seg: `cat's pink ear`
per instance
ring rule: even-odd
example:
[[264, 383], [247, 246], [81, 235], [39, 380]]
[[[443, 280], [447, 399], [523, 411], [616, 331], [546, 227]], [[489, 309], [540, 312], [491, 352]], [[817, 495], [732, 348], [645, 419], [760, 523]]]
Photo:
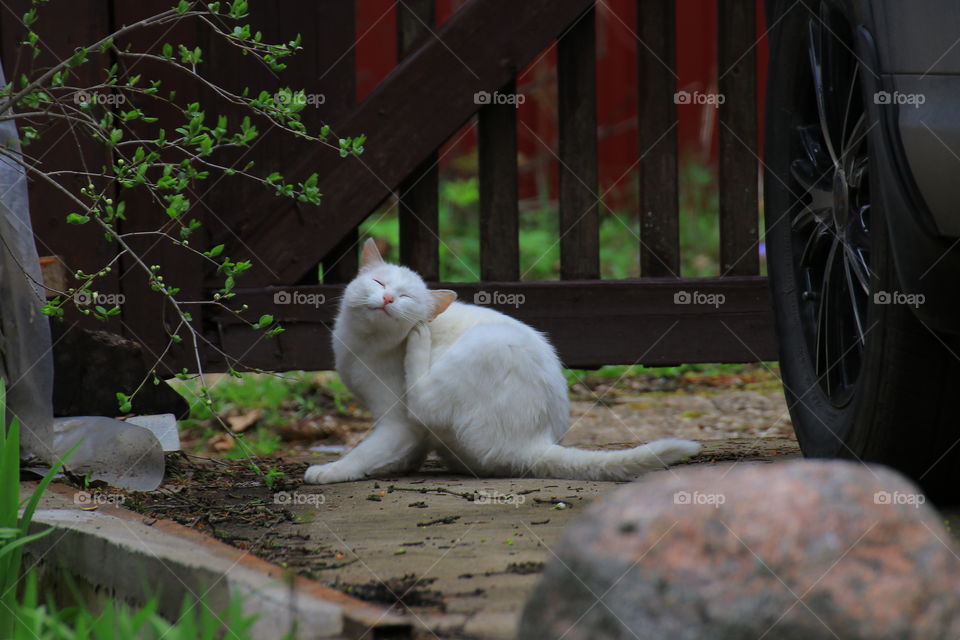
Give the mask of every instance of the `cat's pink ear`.
[[367, 269], [384, 263], [375, 241], [373, 238], [369, 238], [364, 244], [362, 250], [362, 261], [361, 270]]
[[456, 292], [449, 290], [431, 290], [430, 293], [434, 300], [434, 307], [431, 316], [431, 320], [435, 318], [448, 308], [457, 298]]

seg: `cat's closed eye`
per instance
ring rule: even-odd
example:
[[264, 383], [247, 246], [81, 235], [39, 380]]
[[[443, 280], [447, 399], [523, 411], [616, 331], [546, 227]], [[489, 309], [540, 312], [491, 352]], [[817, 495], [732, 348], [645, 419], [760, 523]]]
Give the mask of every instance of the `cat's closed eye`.
[[373, 279], [373, 281], [380, 285], [380, 286], [385, 288], [385, 284], [380, 281], [376, 279]]

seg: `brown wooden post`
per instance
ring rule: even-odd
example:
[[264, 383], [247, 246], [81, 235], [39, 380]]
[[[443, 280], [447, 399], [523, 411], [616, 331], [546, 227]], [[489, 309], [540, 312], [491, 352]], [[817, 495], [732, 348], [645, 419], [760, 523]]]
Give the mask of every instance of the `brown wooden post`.
[[675, 55], [675, 0], [638, 0], [638, 33], [642, 44], [638, 45], [639, 65], [639, 131], [641, 160], [640, 167], [641, 245], [640, 254], [640, 274], [645, 277], [680, 276], [678, 200], [677, 140]]
[[[519, 218], [518, 201], [516, 101], [497, 104], [492, 103], [496, 94], [490, 94], [491, 104], [482, 107], [478, 113], [478, 153], [480, 220], [480, 256], [481, 280], [507, 281], [519, 279]], [[500, 96], [516, 96], [516, 85], [512, 80], [497, 91]]]
[[599, 248], [597, 138], [595, 10], [592, 6], [558, 41], [558, 61], [557, 65], [559, 116], [559, 200], [561, 279], [598, 279], [600, 275]]
[[[161, 294], [152, 290], [147, 272], [128, 254], [120, 260], [120, 287], [125, 298], [121, 315], [124, 335], [141, 343], [148, 363], [161, 356], [169, 343], [171, 334], [178, 330], [181, 320], [172, 304]], [[200, 300], [204, 297], [203, 275], [206, 265], [202, 258], [172, 243], [170, 239], [147, 235], [128, 238], [127, 243], [146, 265], [159, 265], [166, 286], [181, 289], [176, 298], [182, 300]], [[155, 231], [161, 229], [174, 238], [179, 238], [179, 227], [168, 218], [163, 207], [144, 188], [120, 189], [117, 198], [125, 202], [127, 219], [120, 223], [122, 233]], [[167, 65], [153, 60], [120, 60], [119, 79], [122, 84], [129, 75], [140, 74], [147, 78], [160, 81], [164, 91], [175, 91], [177, 102], [206, 101], [200, 85]], [[165, 42], [182, 42], [190, 46], [200, 45], [209, 54], [197, 26], [197, 21], [186, 20], [173, 25], [134, 31], [116, 44], [120, 49], [132, 44], [132, 50], [156, 54]], [[190, 201], [190, 209], [181, 217], [184, 223], [195, 218], [205, 226], [188, 238], [194, 248], [210, 247], [208, 232], [212, 219], [201, 199], [220, 176], [214, 175], [208, 180], [198, 182], [184, 194]], [[197, 356], [187, 328], [179, 328], [182, 342], [171, 344], [160, 370], [168, 374], [188, 366], [191, 371], [197, 369]], [[162, 2], [153, 0], [142, 3], [113, 2], [112, 15], [115, 25], [130, 24], [162, 10]], [[138, 104], [162, 122], [176, 122], [183, 117], [177, 109], [143, 98], [131, 97], [125, 108]], [[127, 124], [126, 140], [138, 135], [149, 138], [155, 135], [155, 127], [141, 121]], [[183, 309], [192, 315], [192, 327], [202, 331], [201, 305]]]
[[[345, 119], [355, 103], [356, 81], [354, 40], [355, 36], [355, 1], [343, 0], [339, 2], [317, 3], [315, 10], [318, 14], [318, 32], [314, 35], [319, 42], [318, 60], [319, 70], [325, 75], [320, 80], [324, 88], [324, 118], [331, 123], [338, 123]], [[322, 260], [324, 283], [339, 283], [348, 282], [356, 276], [359, 263], [359, 239], [357, 229], [347, 232]]]
[[[402, 263], [418, 272], [426, 281], [439, 281], [439, 244], [438, 197], [439, 185], [437, 152], [432, 152], [410, 176], [399, 185], [399, 214], [400, 258]], [[418, 48], [426, 38], [431, 38], [435, 23], [435, 11], [434, 0], [408, 0], [397, 4], [397, 37], [398, 57], [400, 61]]]
[[758, 186], [755, 30], [755, 3], [751, 0], [720, 0], [718, 11], [718, 89], [723, 98], [719, 111], [720, 265], [720, 275], [754, 275], [759, 273], [758, 230]]

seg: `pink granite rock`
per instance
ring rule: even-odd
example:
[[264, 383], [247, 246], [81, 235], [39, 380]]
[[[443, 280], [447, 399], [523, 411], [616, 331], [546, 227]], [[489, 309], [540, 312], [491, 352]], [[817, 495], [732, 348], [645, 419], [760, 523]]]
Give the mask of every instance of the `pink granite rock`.
[[851, 640], [960, 638], [960, 562], [949, 533], [917, 487], [890, 469], [851, 462], [803, 460], [783, 463], [684, 468], [653, 474], [606, 497], [567, 529], [524, 611], [518, 637], [524, 640], [686, 639]]

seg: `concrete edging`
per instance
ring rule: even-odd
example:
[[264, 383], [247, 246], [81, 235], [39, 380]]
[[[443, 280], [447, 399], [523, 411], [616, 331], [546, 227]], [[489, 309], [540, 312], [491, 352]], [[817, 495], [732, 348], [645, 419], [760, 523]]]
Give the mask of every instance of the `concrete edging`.
[[[93, 510], [74, 503], [75, 488], [53, 483], [43, 498], [34, 517], [32, 531], [52, 527], [56, 530], [27, 546], [24, 566], [35, 565], [40, 572], [64, 571], [96, 591], [118, 596], [132, 604], [142, 603], [152, 594], [159, 594], [159, 613], [174, 621], [180, 614], [185, 594], [203, 595], [205, 604], [216, 612], [227, 605], [234, 596], [244, 596], [244, 613], [259, 615], [252, 629], [254, 637], [273, 640], [296, 628], [298, 637], [329, 638], [399, 639], [412, 637], [412, 625], [408, 619], [308, 579], [289, 575], [284, 569], [177, 523], [169, 520], [153, 520], [114, 505], [99, 505]], [[21, 497], [29, 496], [36, 483], [21, 483]]]

